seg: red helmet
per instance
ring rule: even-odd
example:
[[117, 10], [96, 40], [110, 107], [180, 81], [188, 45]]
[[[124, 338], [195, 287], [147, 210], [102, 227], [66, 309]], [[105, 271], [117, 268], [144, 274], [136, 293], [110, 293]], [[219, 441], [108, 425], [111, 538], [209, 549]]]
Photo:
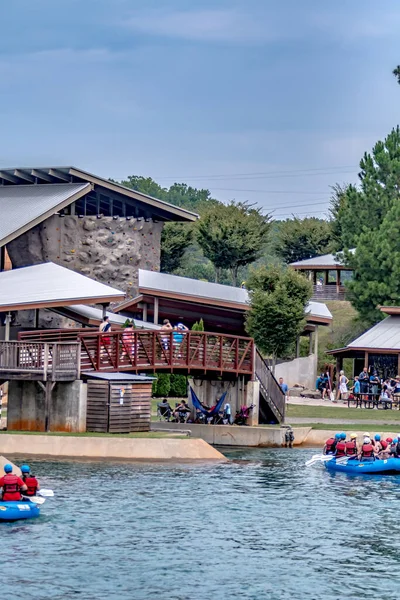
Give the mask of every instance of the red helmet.
[[391, 437], [387, 437], [389, 438], [386, 438], [386, 442], [391, 443], [393, 442], [393, 439]]

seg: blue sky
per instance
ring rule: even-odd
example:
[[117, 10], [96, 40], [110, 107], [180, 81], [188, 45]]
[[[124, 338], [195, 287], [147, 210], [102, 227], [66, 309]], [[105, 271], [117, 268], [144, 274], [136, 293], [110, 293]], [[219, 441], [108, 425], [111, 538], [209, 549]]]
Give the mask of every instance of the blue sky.
[[279, 0], [16, 0], [2, 5], [2, 33], [0, 37], [0, 102], [1, 134], [0, 165], [10, 166], [73, 165], [106, 177], [122, 178], [130, 174], [150, 175], [166, 186], [176, 180], [211, 189], [214, 196], [226, 201], [230, 199], [256, 201], [279, 217], [291, 214], [323, 216], [328, 204], [330, 184], [356, 180], [358, 159], [399, 122], [400, 89], [390, 72], [400, 61], [400, 2], [396, 0]]

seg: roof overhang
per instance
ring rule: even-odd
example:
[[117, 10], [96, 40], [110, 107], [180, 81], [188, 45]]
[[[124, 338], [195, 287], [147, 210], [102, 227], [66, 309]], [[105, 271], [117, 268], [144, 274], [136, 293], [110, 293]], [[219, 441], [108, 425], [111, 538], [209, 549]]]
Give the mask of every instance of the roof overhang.
[[289, 264], [288, 266], [294, 270], [305, 271], [313, 271], [313, 270], [317, 271], [330, 270], [334, 271], [337, 270], [341, 270], [352, 271], [353, 269], [349, 267], [340, 264], [334, 265], [297, 265]]
[[5, 312], [21, 310], [39, 309], [61, 307], [79, 304], [100, 304], [107, 305], [111, 302], [118, 302], [125, 296], [124, 292], [115, 289], [95, 281], [85, 276], [50, 262], [37, 265], [0, 272], [0, 311]]
[[80, 181], [99, 186], [136, 201], [145, 205], [159, 215], [160, 220], [173, 221], [183, 221], [190, 222], [195, 221], [199, 218], [198, 214], [126, 187], [120, 184], [73, 167], [41, 167], [39, 168], [12, 168], [0, 169], [0, 183], [7, 186], [14, 185], [64, 183], [72, 183]]
[[388, 315], [400, 315], [400, 306], [380, 306], [378, 307], [380, 311]]

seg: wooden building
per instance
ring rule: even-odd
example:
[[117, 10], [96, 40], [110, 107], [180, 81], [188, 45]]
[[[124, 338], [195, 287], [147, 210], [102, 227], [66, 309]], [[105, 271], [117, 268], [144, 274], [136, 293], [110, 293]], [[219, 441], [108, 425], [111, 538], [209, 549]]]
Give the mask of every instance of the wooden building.
[[127, 373], [94, 373], [87, 376], [87, 401], [86, 424], [87, 431], [94, 432], [123, 434], [150, 430], [151, 412], [152, 383], [154, 378], [146, 376], [134, 375]]
[[[352, 278], [352, 270], [347, 266], [333, 254], [327, 254], [291, 263], [289, 266], [294, 269], [305, 274], [313, 283], [313, 300], [345, 300], [345, 283]], [[354, 250], [349, 251], [354, 253]]]

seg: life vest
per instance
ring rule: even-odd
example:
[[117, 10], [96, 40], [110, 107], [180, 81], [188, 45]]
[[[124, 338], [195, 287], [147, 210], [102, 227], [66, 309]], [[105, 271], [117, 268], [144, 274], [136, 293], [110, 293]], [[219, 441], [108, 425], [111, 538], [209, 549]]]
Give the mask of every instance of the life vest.
[[346, 442], [345, 446], [346, 448], [346, 454], [349, 455], [353, 455], [357, 454], [357, 445], [355, 441], [354, 440]]
[[329, 438], [325, 443], [325, 453], [328, 454], [333, 453], [335, 449], [336, 445], [336, 440], [333, 438]]
[[372, 444], [363, 444], [361, 450], [361, 456], [364, 458], [369, 458], [374, 456], [374, 449]]
[[6, 494], [19, 494], [20, 496], [20, 487], [18, 483], [18, 477], [15, 475], [11, 474], [7, 474], [4, 476], [3, 491], [3, 500]]
[[335, 456], [337, 457], [341, 457], [346, 455], [346, 446], [345, 442], [341, 441], [337, 443], [336, 447], [336, 451]]
[[37, 491], [38, 483], [37, 479], [33, 475], [29, 474], [31, 475], [23, 476], [23, 480], [27, 487], [28, 488], [26, 492], [25, 492], [27, 496], [35, 496]]

